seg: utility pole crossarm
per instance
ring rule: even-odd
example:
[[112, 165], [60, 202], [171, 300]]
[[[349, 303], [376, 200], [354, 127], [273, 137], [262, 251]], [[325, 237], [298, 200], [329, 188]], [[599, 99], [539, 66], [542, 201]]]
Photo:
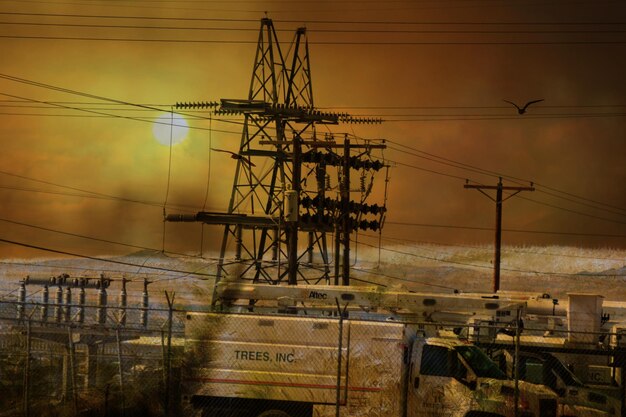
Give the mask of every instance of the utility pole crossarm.
[[531, 186], [532, 187], [527, 187], [505, 186], [500, 186], [496, 185], [494, 186], [484, 185], [480, 185], [466, 184], [465, 183], [464, 188], [469, 189], [479, 189], [487, 190], [491, 189], [496, 190], [500, 189], [504, 191], [508, 190], [515, 191], [535, 191], [535, 188]]
[[[495, 294], [499, 290], [500, 284], [500, 272], [501, 250], [502, 220], [502, 205], [504, 201], [523, 191], [533, 191], [535, 190], [532, 183], [529, 187], [513, 186], [503, 186], [501, 176], [497, 185], [483, 185], [465, 184], [463, 188], [470, 189], [475, 189], [483, 194], [496, 203], [495, 236], [494, 263], [493, 287], [492, 289]], [[494, 199], [483, 190], [496, 190], [496, 198]], [[503, 199], [503, 190], [514, 191], [514, 193]]]

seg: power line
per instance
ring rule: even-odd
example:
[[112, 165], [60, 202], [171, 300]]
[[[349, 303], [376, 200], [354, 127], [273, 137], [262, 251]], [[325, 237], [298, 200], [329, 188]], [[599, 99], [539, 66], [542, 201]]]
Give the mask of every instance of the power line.
[[[13, 266], [17, 265], [32, 268], [52, 269], [59, 270], [61, 269], [66, 270], [76, 270], [85, 271], [90, 268], [68, 265], [49, 265], [43, 264], [39, 262], [22, 262], [4, 261], [0, 261], [0, 264], [4, 265]], [[98, 272], [109, 273], [129, 274], [128, 270], [102, 269], [98, 268]], [[144, 275], [155, 276], [154, 273], [144, 272], [133, 272], [132, 275]], [[166, 274], [165, 276], [172, 276]], [[162, 276], [164, 275], [155, 275], [158, 276]], [[116, 279], [110, 278], [108, 278], [114, 280]]]
[[[535, 200], [525, 197], [518, 197], [520, 198], [537, 204], [583, 216], [596, 219], [619, 224], [626, 224], [626, 222], [621, 221], [607, 218], [586, 213], [543, 202]], [[439, 171], [432, 170], [421, 167], [415, 165], [407, 164], [391, 160], [387, 160], [399, 166], [403, 166], [422, 171], [432, 173], [438, 175], [456, 179], [465, 179], [461, 177], [456, 175], [444, 173]], [[614, 213], [622, 216], [625, 214], [618, 213]], [[470, 182], [479, 183], [473, 180]], [[465, 178], [466, 181], [470, 181], [469, 179]]]
[[[75, 95], [107, 102], [149, 110], [163, 112], [164, 109], [148, 105], [135, 103], [83, 92], [53, 85], [39, 82], [5, 74], [0, 74], [0, 79], [4, 79], [10, 81], [24, 84], [60, 92], [68, 94]], [[139, 118], [132, 118], [125, 116], [113, 115], [106, 113], [99, 113], [88, 109], [66, 106], [62, 104], [43, 101], [11, 95], [4, 93], [0, 93], [5, 96], [25, 101], [34, 102], [75, 110], [84, 111], [116, 117], [127, 118], [146, 122], [147, 120]], [[203, 130], [208, 130], [205, 128], [196, 127], [196, 129]], [[202, 118], [204, 117], [194, 115], [191, 117]], [[177, 112], [177, 114], [186, 115], [185, 113]], [[151, 119], [150, 123], [155, 123]]]
[[[106, 117], [137, 121], [153, 124], [158, 124], [170, 126], [170, 123], [160, 122], [154, 120], [141, 117], [136, 117], [120, 115], [97, 111], [77, 107], [73, 107], [57, 104], [52, 104], [48, 102], [18, 96], [5, 93], [0, 93], [0, 95], [16, 98], [32, 102], [51, 105], [51, 106], [63, 108], [69, 110], [73, 110], [90, 113], [102, 117]], [[207, 128], [192, 126], [182, 126], [173, 124], [176, 127], [185, 127], [194, 130], [207, 130]], [[240, 134], [240, 132], [230, 131], [225, 130], [213, 129], [214, 132], [233, 134]], [[203, 117], [194, 115], [191, 117], [204, 119]], [[71, 117], [71, 115], [60, 115], [63, 117]], [[185, 115], [185, 113], [176, 112], [176, 114]], [[82, 93], [75, 92], [71, 94], [80, 94]], [[158, 111], [163, 112], [163, 110], [157, 109]], [[25, 116], [29, 114], [21, 114]], [[0, 78], [4, 78], [1, 75]]]
[[[405, 149], [411, 150], [427, 156], [429, 158], [416, 154], [410, 152], [402, 151], [404, 153], [408, 153], [417, 157], [430, 160], [438, 163], [468, 170], [468, 171], [480, 173], [494, 177], [501, 177], [514, 182], [519, 181], [518, 184], [525, 183], [525, 184], [532, 183], [537, 187], [545, 188], [556, 193], [563, 194], [582, 201], [578, 202], [567, 198], [540, 190], [537, 191], [572, 202], [607, 211], [615, 214], [622, 215], [626, 213], [626, 209], [580, 196], [541, 184], [531, 180], [508, 175], [495, 171], [488, 170], [469, 164], [457, 161], [427, 152], [398, 142], [393, 140], [387, 140], [387, 142], [395, 144]], [[584, 203], [587, 202], [625, 212], [623, 213], [608, 210], [604, 208]], [[440, 160], [444, 162], [439, 162]]]
[[[512, 229], [503, 228], [502, 230], [508, 232], [534, 234], [540, 234], [561, 235], [574, 236], [597, 237], [622, 238], [626, 238], [626, 235], [576, 232], [548, 231], [534, 230]], [[454, 225], [430, 224], [424, 223], [402, 222], [385, 220], [385, 224], [397, 225], [400, 226], [423, 227], [437, 228], [458, 229], [471, 230], [488, 231], [493, 232], [493, 228], [468, 226]]]
[[[141, 117], [122, 116], [108, 113], [98, 112], [90, 109], [71, 107], [65, 107], [58, 105], [50, 104], [50, 105], [71, 110], [83, 111], [95, 114], [95, 115], [52, 114], [48, 113], [32, 113], [4, 112], [0, 114], [10, 116], [30, 116], [53, 117], [70, 117], [119, 118], [154, 123], [159, 123], [152, 120], [147, 120]], [[470, 115], [466, 117], [441, 115], [441, 117], [435, 118], [405, 119], [386, 119], [384, 115], [380, 115], [383, 122], [389, 123], [402, 122], [402, 123], [415, 122], [454, 121], [478, 121], [501, 120], [519, 120], [519, 116], [493, 116]], [[626, 113], [591, 113], [587, 114], [577, 113], [571, 113], [569, 114], [549, 114], [529, 116], [525, 116], [524, 119], [556, 119], [589, 118], [622, 117], [626, 116]], [[188, 111], [184, 113], [175, 113], [196, 119], [206, 119], [207, 116], [203, 116], [192, 114]], [[214, 120], [224, 123], [242, 124], [239, 122], [222, 118]], [[219, 133], [240, 134], [240, 132], [229, 131], [213, 129]], [[206, 130], [206, 128], [192, 126], [188, 126], [189, 129], [198, 130]], [[372, 115], [354, 114], [350, 116], [359, 117], [372, 117]], [[117, 111], [138, 111], [131, 109], [111, 109]], [[25, 106], [15, 106], [18, 108], [28, 108]], [[48, 107], [36, 107], [43, 109]]]
[[[582, 35], [591, 34], [620, 33], [626, 33], [626, 30], [618, 29], [562, 30], [436, 30], [414, 29], [308, 29], [313, 33], [346, 33], [355, 34], [359, 33], [364, 34], [578, 34]], [[87, 28], [128, 29], [193, 31], [206, 31], [217, 32], [221, 31], [230, 32], [258, 32], [258, 28], [208, 27], [158, 26], [132, 25], [83, 24], [63, 23], [21, 22], [0, 21], [0, 25], [21, 26], [52, 27], [75, 28]], [[276, 32], [292, 32], [292, 29], [276, 29]]]
[[[518, 198], [535, 203], [541, 205], [575, 214], [580, 215], [591, 218], [605, 221], [620, 224], [626, 225], [626, 222], [607, 218], [573, 210], [569, 209], [559, 206], [531, 199], [531, 198], [519, 196]], [[623, 216], [626, 214], [617, 213]]]
[[[625, 222], [578, 211], [547, 203], [535, 200], [525, 197], [519, 197], [537, 204], [552, 208], [587, 217], [619, 224], [626, 224]], [[388, 159], [388, 161], [393, 163], [396, 165], [401, 166], [450, 178], [467, 181], [469, 180], [460, 176], [417, 166], [417, 165], [408, 164]], [[481, 168], [463, 168], [459, 166], [452, 165], [441, 161], [440, 163], [458, 168], [470, 170], [479, 173], [489, 175], [494, 175], [492, 174], [485, 174], [489, 171], [482, 170]], [[622, 213], [618, 213], [611, 211], [613, 214], [623, 215]], [[429, 159], [435, 162], [438, 162], [433, 159]]]
[[[395, 281], [399, 281], [414, 284], [418, 284], [431, 287], [444, 289], [451, 290], [456, 290], [456, 288], [448, 286], [443, 285], [435, 284], [428, 282], [412, 279], [404, 278], [393, 275], [386, 273], [360, 268], [352, 267], [349, 269], [359, 272], [391, 279]], [[361, 281], [363, 280], [352, 277], [351, 276], [351, 280]], [[388, 287], [387, 285], [381, 284], [375, 284], [381, 286]]]
[[[460, 121], [477, 121], [500, 120], [520, 120], [520, 116], [509, 116], [505, 115], [497, 116], [483, 116], [479, 115], [453, 116], [440, 115], [436, 117], [430, 116], [430, 117], [403, 119], [398, 118], [394, 119], [387, 119], [383, 118], [383, 121], [387, 123], [396, 123], [400, 122], [405, 123], [412, 122], [416, 123], [423, 122]], [[626, 116], [626, 113], [572, 113], [570, 114], [548, 114], [542, 115], [538, 114], [530, 115], [524, 115], [524, 120], [533, 119], [562, 119], [585, 118], [621, 117]]]
[[[492, 248], [484, 245], [455, 244], [447, 242], [445, 243], [429, 241], [420, 241], [388, 237], [382, 237], [383, 240], [391, 242], [400, 242], [401, 245], [429, 251], [429, 250], [417, 245], [428, 245], [445, 246], [474, 249], [486, 251]], [[553, 257], [561, 257], [583, 259], [589, 259], [602, 261], [619, 262], [623, 262], [624, 258], [613, 258], [567, 254], [563, 254], [548, 252], [540, 252], [521, 249], [514, 247], [508, 247], [504, 246], [503, 252], [508, 252], [526, 254]], [[379, 239], [379, 236], [370, 235], [362, 233], [358, 236], [374, 239]]]
[[[448, 105], [446, 106], [321, 106], [316, 108], [322, 110], [343, 110], [347, 109], [364, 110], [408, 110], [425, 109], [429, 110], [440, 109], [510, 109], [510, 105], [494, 106], [470, 106]], [[571, 108], [603, 108], [626, 107], [626, 104], [609, 104], [587, 105], [554, 105], [542, 104], [540, 108], [558, 108], [562, 109]], [[49, 101], [46, 103], [53, 104], [76, 105], [114, 105], [117, 103], [111, 103], [99, 101]], [[158, 107], [162, 107], [161, 111], [167, 111], [172, 105], [172, 103], [134, 103], [141, 106]], [[0, 99], [0, 103], [24, 103], [29, 102], [24, 100], [16, 100]], [[119, 108], [118, 110], [128, 110], [125, 108]], [[196, 110], [203, 113], [206, 110]], [[194, 110], [187, 110], [187, 112], [194, 112]], [[44, 106], [38, 106], [38, 108], [44, 108]], [[97, 108], [93, 110], [105, 110]], [[31, 106], [22, 106], [26, 108]]]
[[[99, 115], [51, 114], [47, 113], [29, 113], [7, 112], [0, 112], [0, 115], [7, 116], [46, 117], [75, 118], [113, 118], [138, 121], [150, 123], [165, 124], [140, 117], [123, 116], [103, 113]], [[382, 119], [381, 121], [387, 123], [399, 122], [404, 123], [439, 122], [473, 121], [512, 120], [519, 120], [519, 117], [513, 116], [491, 117], [482, 117], [479, 116], [470, 118], [449, 118], [427, 119]], [[526, 119], [571, 119], [621, 117], [626, 116], [626, 113], [619, 114], [598, 113], [594, 115], [574, 114], [567, 116], [530, 116], [524, 118]], [[214, 132], [235, 135], [240, 135], [241, 132], [213, 128]], [[214, 120], [217, 122], [241, 125], [241, 122], [222, 118]], [[188, 128], [192, 130], [208, 130], [205, 128], [189, 125]], [[194, 119], [199, 118], [205, 119], [207, 117], [193, 116], [188, 113], [176, 113], [181, 115], [192, 116]], [[74, 109], [81, 111], [87, 111], [89, 110]], [[353, 114], [352, 116], [358, 117], [360, 115]]]
[[[0, 74], [0, 79], [4, 79], [15, 82], [52, 90], [74, 95], [82, 96], [116, 104], [121, 104], [127, 106], [136, 107], [141, 109], [162, 112], [166, 110], [149, 105], [128, 102], [107, 97], [95, 95], [83, 92], [25, 79], [5, 74]], [[1, 95], [23, 101], [44, 104], [69, 110], [74, 110], [104, 116], [157, 124], [171, 125], [170, 124], [158, 122], [153, 120], [140, 117], [134, 117], [112, 114], [79, 107], [68, 106], [59, 102], [51, 102], [22, 97], [0, 92]], [[176, 111], [177, 114], [197, 119], [207, 119], [207, 117], [200, 116], [195, 114], [191, 115], [185, 112]], [[239, 135], [241, 132], [213, 129], [213, 131], [220, 133], [235, 134]], [[192, 126], [185, 126], [190, 129], [199, 130], [208, 130], [207, 128]], [[214, 120], [226, 123], [240, 124], [242, 123], [221, 119]]]
[[[194, 5], [202, 2], [196, 1], [149, 1], [147, 5], [137, 5], [137, 2], [121, 1], [115, 2], [115, 8], [124, 8], [177, 11], [218, 12], [241, 13], [270, 13], [275, 14], [300, 12], [307, 13], [367, 12], [400, 11], [434, 9], [468, 9], [502, 7], [552, 6], [556, 4], [562, 6], [589, 5], [584, 1], [562, 1], [558, 3], [552, 2], [547, 3], [543, 1], [515, 2], [497, 2], [497, 5], [487, 0], [485, 3], [448, 0], [433, 1], [396, 1], [392, 0], [386, 1], [383, 5], [374, 1], [356, 1], [346, 0], [339, 2], [332, 2], [327, 0], [315, 1], [312, 9], [304, 9], [300, 7], [312, 1], [298, 1], [298, 7], [294, 9], [286, 9], [282, 7], [272, 6], [261, 9], [221, 8], [191, 7], [187, 6], [181, 7], [164, 6], [160, 4], [174, 3], [178, 6], [182, 4], [189, 4]], [[21, 0], [19, 4], [51, 4], [56, 5], [93, 6], [98, 3], [73, 1], [65, 1]], [[257, 4], [257, 0], [239, 1], [214, 0], [210, 4], [244, 5], [249, 4]], [[269, 0], [267, 4], [292, 4], [292, 2], [281, 0]], [[345, 8], [328, 8], [328, 5], [333, 5], [350, 6]], [[612, 2], [615, 0], [605, 0], [605, 2]], [[158, 8], [151, 3], [159, 4]], [[352, 4], [359, 5], [359, 7], [351, 6]], [[370, 4], [377, 6], [372, 8]], [[7, 0], [17, 2], [17, 0]], [[597, 4], [601, 0], [596, 0]], [[362, 5], [367, 5], [366, 9]], [[111, 6], [110, 2], [107, 6]]]
[[[0, 222], [2, 222], [16, 225], [35, 229], [58, 234], [99, 242], [115, 245], [144, 250], [151, 251], [155, 253], [165, 253], [162, 250], [139, 245], [131, 244], [123, 242], [110, 240], [64, 231], [44, 227], [3, 218], [0, 218]], [[167, 253], [180, 256], [187, 256], [186, 254], [169, 251]], [[204, 259], [210, 259], [209, 257]], [[216, 258], [211, 260], [217, 260]]]
[[[48, 181], [25, 176], [1, 170], [0, 171], [0, 175], [4, 175], [39, 183], [80, 192], [85, 194], [66, 193], [29, 189], [16, 187], [0, 186], [0, 189], [8, 189], [27, 192], [44, 193], [49, 194], [69, 196], [84, 198], [90, 198], [101, 199], [125, 202], [129, 203], [146, 205], [156, 207], [162, 207], [162, 203], [133, 199], [92, 191]], [[172, 204], [167, 207], [173, 207], [198, 211], [198, 207]]]
[[[108, 197], [94, 195], [90, 195], [56, 191], [58, 192], [18, 187], [0, 185], [0, 190], [7, 190], [25, 192], [36, 193], [59, 196], [63, 196], [94, 199], [113, 201], [121, 201], [129, 203], [151, 206], [161, 208], [163, 205], [156, 202], [136, 200], [127, 199], [125, 200], [120, 200], [114, 196]], [[168, 204], [167, 208], [176, 208], [183, 211], [190, 212], [197, 212], [199, 207], [176, 204]]]
[[197, 17], [193, 18], [185, 17], [171, 17], [149, 16], [131, 16], [109, 15], [72, 14], [50, 13], [15, 12], [8, 12], [2, 11], [0, 15], [25, 16], [59, 17], [82, 18], [113, 19], [121, 19], [126, 20], [130, 19], [137, 20], [172, 21], [202, 21], [221, 22], [258, 23], [260, 19], [244, 19], [222, 18], [203, 18]]
[[[335, 109], [340, 110], [347, 109], [370, 110], [435, 110], [439, 109], [442, 110], [455, 109], [453, 110], [462, 109], [510, 109], [510, 106], [468, 106], [451, 105], [447, 106], [344, 106], [322, 107], [317, 107], [320, 109]], [[591, 105], [550, 105], [542, 104], [541, 108], [601, 108], [626, 107], [626, 104], [613, 104]]]
[[[459, 41], [455, 42], [447, 41], [317, 41], [307, 42], [311, 45], [326, 46], [330, 45], [342, 46], [426, 46], [430, 45], [443, 46], [465, 46], [469, 45], [484, 46], [504, 46], [527, 45], [545, 46], [568, 45], [572, 46], [593, 45], [625, 45], [626, 41], [607, 40], [603, 41], [594, 41], [584, 40], [582, 41]], [[206, 44], [257, 44], [256, 40], [220, 40], [198, 39], [182, 39], [128, 38], [97, 37], [75, 36], [77, 37], [61, 36], [37, 36], [15, 35], [0, 35], [0, 38], [7, 39], [36, 40], [87, 41], [130, 42], [163, 43]]]
[[143, 269], [148, 269], [164, 271], [168, 272], [211, 277], [215, 277], [215, 274], [211, 274], [196, 272], [192, 272], [160, 267], [143, 265], [111, 259], [102, 258], [65, 251], [55, 249], [41, 246], [34, 245], [16, 241], [0, 238], [0, 242], [2, 242], [18, 246], [54, 253], [102, 262], [111, 263], [135, 267], [139, 267]]
[[464, 181], [467, 179], [464, 177], [459, 176], [445, 173], [439, 171], [428, 169], [414, 165], [403, 163], [398, 161], [390, 160], [392, 159], [387, 159], [387, 161], [399, 166], [402, 166], [418, 170], [435, 174], [451, 178], [458, 179]]
[[[541, 205], [543, 205], [552, 208], [580, 215], [587, 217], [605, 221], [620, 224], [626, 224], [626, 222], [607, 218], [573, 210], [547, 203], [523, 197], [518, 197]], [[388, 159], [387, 161], [399, 166], [402, 166], [446, 177], [460, 180], [469, 181], [468, 179], [460, 176], [429, 169]], [[473, 171], [482, 173], [480, 167]], [[616, 213], [614, 214], [623, 215], [620, 213]], [[453, 166], [455, 165], [445, 164], [448, 165]], [[477, 183], [479, 182], [473, 181], [471, 181]]]
[[[383, 247], [381, 245], [380, 249], [390, 252], [439, 262], [464, 266], [476, 267], [477, 268], [492, 269], [492, 266], [467, 263], [450, 260], [445, 260], [437, 258], [414, 254], [415, 253], [401, 251]], [[523, 270], [511, 268], [500, 268], [504, 271], [515, 272], [528, 274], [562, 276], [583, 276], [588, 275], [599, 276], [616, 276], [616, 274], [607, 275], [605, 274], [587, 274], [571, 273], [549, 272], [541, 271]], [[378, 248], [378, 246], [360, 242], [357, 243], [374, 248]], [[618, 274], [617, 274], [617, 276], [623, 276]]]
[[[600, 25], [604, 26], [611, 25], [626, 25], [626, 21], [597, 22], [585, 21], [572, 21], [568, 22], [548, 21], [529, 21], [525, 22], [515, 21], [484, 22], [474, 21], [420, 21], [368, 20], [337, 20], [307, 19], [304, 23], [333, 24], [343, 25], [350, 24], [373, 25], [488, 25], [497, 25], [518, 26], [525, 25], [548, 26], [579, 26]], [[212, 18], [200, 17], [169, 17], [153, 16], [121, 15], [83, 14], [43, 13], [19, 12], [0, 12], [0, 15], [59, 17], [82, 18], [117, 19], [151, 20], [160, 21], [200, 21], [223, 22], [240, 22], [238, 23], [251, 22], [258, 23], [259, 19]], [[277, 23], [289, 23], [302, 24], [303, 20], [275, 19], [272, 20]]]

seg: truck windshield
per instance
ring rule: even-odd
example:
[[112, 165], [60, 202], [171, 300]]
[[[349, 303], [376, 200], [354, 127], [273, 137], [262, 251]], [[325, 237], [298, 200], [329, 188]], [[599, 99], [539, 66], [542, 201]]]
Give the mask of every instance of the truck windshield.
[[577, 377], [567, 368], [566, 368], [564, 364], [552, 356], [553, 362], [554, 370], [557, 375], [561, 378], [566, 385], [574, 387], [585, 387], [581, 380]]
[[474, 346], [469, 345], [465, 346], [457, 346], [455, 349], [467, 363], [476, 375], [477, 377], [481, 377], [499, 379], [507, 379], [506, 375], [502, 372], [492, 360], [481, 350]]

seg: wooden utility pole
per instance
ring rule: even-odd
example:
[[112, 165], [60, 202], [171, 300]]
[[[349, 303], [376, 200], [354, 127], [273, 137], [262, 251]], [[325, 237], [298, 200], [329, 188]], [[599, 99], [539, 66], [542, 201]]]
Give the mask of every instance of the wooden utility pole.
[[[496, 203], [495, 241], [494, 259], [493, 292], [496, 293], [500, 287], [500, 271], [501, 249], [502, 212], [502, 203], [522, 191], [535, 191], [532, 182], [530, 187], [503, 186], [501, 177], [500, 176], [498, 184], [494, 186], [465, 184], [463, 188], [472, 189], [476, 189], [483, 194]], [[496, 190], [496, 197], [495, 199], [491, 196], [482, 190]], [[514, 191], [514, 192], [503, 199], [503, 190]]]
[[344, 151], [342, 177], [343, 183], [341, 189], [341, 227], [343, 251], [342, 258], [342, 285], [346, 286], [350, 284], [350, 240], [351, 228], [349, 203], [350, 205], [350, 141], [346, 135], [344, 142]]
[[288, 197], [288, 212], [286, 217], [287, 229], [287, 250], [288, 272], [288, 285], [297, 285], [298, 269], [298, 244], [299, 216], [298, 211], [300, 199], [301, 185], [301, 138], [296, 133], [293, 140], [292, 171], [291, 193], [291, 197]]

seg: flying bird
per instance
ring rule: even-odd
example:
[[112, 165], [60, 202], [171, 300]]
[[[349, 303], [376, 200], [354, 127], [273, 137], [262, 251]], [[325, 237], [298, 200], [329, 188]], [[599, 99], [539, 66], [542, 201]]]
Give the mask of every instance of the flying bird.
[[506, 100], [502, 100], [505, 102], [511, 104], [517, 108], [518, 112], [518, 114], [522, 115], [525, 114], [527, 108], [532, 104], [544, 101], [544, 99], [540, 99], [536, 100], [533, 100], [526, 103], [523, 107], [519, 107], [518, 105], [513, 102]]
[[252, 167], [253, 167], [257, 166], [249, 160], [244, 158], [242, 155], [235, 153], [231, 151], [213, 148], [210, 149], [217, 152], [221, 152], [230, 154], [232, 159], [234, 159], [242, 161], [243, 163], [248, 165]]

